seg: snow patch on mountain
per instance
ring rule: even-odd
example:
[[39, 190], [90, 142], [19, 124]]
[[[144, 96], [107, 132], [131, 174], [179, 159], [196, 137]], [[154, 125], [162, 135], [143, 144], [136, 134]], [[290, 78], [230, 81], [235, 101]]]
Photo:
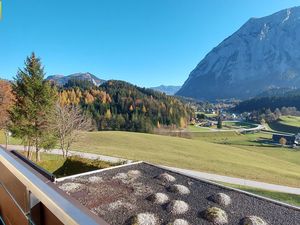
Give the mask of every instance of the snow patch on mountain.
[[96, 76], [88, 72], [84, 73], [75, 73], [67, 76], [61, 75], [52, 75], [47, 77], [46, 80], [49, 80], [54, 82], [58, 84], [58, 85], [62, 85], [66, 84], [69, 80], [73, 79], [80, 80], [87, 80], [94, 84], [94, 85], [98, 86], [105, 82], [105, 80], [100, 79]]
[[281, 22], [284, 23], [288, 20], [289, 20], [291, 13], [291, 9], [287, 9], [287, 14], [286, 18]]

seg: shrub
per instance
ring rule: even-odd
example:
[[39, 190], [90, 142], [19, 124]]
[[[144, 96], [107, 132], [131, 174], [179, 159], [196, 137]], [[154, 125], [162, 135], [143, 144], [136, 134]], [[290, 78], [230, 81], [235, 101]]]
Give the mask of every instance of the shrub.
[[226, 212], [219, 208], [215, 207], [213, 207], [206, 209], [203, 213], [203, 218], [217, 225], [224, 225], [228, 223], [228, 217], [226, 213]]
[[244, 225], [267, 225], [267, 224], [264, 220], [259, 217], [255, 216], [248, 216], [250, 217], [246, 217], [242, 220], [241, 224]]

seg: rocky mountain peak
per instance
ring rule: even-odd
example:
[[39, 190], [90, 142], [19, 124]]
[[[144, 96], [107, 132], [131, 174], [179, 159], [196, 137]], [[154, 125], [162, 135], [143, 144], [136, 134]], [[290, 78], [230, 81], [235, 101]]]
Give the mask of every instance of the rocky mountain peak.
[[183, 86], [176, 94], [201, 99], [234, 98], [246, 98], [254, 96], [261, 92], [273, 87], [300, 87], [300, 7], [293, 7], [295, 8], [286, 9], [265, 17], [259, 18], [251, 18], [236, 32], [222, 42], [210, 52], [205, 57], [190, 74], [188, 79]]

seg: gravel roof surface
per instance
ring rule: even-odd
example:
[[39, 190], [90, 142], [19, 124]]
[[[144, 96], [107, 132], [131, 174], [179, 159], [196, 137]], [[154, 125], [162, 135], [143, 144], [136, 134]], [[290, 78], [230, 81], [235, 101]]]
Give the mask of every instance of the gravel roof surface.
[[[87, 175], [66, 179], [57, 183], [58, 187], [71, 196], [76, 199], [94, 213], [112, 225], [123, 225], [138, 224], [134, 219], [140, 214], [148, 213], [156, 217], [158, 225], [163, 225], [172, 224], [177, 219], [182, 219], [187, 221], [190, 225], [209, 224], [214, 224], [203, 218], [204, 211], [211, 207], [216, 207], [221, 209], [226, 212], [228, 219], [228, 224], [239, 225], [244, 221], [245, 217], [254, 216], [260, 217], [269, 225], [300, 225], [300, 211], [296, 209], [278, 204], [270, 201], [225, 188], [203, 181], [179, 174], [151, 165], [144, 163], [140, 163], [111, 169]], [[223, 193], [229, 196], [231, 200], [230, 204], [226, 206], [217, 204], [212, 200], [211, 196], [218, 193]], [[156, 204], [153, 200], [153, 195], [157, 193], [165, 193], [168, 197], [168, 202], [164, 204]], [[182, 194], [177, 191], [172, 191], [171, 185], [183, 185], [191, 192], [187, 194]], [[176, 179], [169, 182], [158, 178], [162, 173], [167, 173]], [[172, 203], [178, 200], [179, 204], [174, 214], [170, 208]], [[182, 206], [181, 201], [187, 203], [188, 207], [187, 212], [185, 206]]]

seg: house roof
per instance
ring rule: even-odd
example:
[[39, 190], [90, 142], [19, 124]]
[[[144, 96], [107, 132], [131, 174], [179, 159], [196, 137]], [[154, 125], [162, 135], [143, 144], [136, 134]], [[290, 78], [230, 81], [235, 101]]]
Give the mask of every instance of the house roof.
[[57, 180], [56, 185], [67, 194], [78, 201], [92, 212], [103, 219], [110, 224], [115, 225], [137, 224], [150, 225], [161, 224], [166, 225], [171, 224], [183, 225], [188, 224], [192, 225], [205, 224], [246, 224], [251, 220], [256, 220], [271, 225], [300, 225], [300, 209], [263, 198], [254, 195], [174, 172], [152, 165], [142, 162], [116, 167], [69, 177]]
[[291, 138], [295, 138], [295, 135], [291, 135], [281, 134], [273, 134], [273, 137], [284, 137]]

